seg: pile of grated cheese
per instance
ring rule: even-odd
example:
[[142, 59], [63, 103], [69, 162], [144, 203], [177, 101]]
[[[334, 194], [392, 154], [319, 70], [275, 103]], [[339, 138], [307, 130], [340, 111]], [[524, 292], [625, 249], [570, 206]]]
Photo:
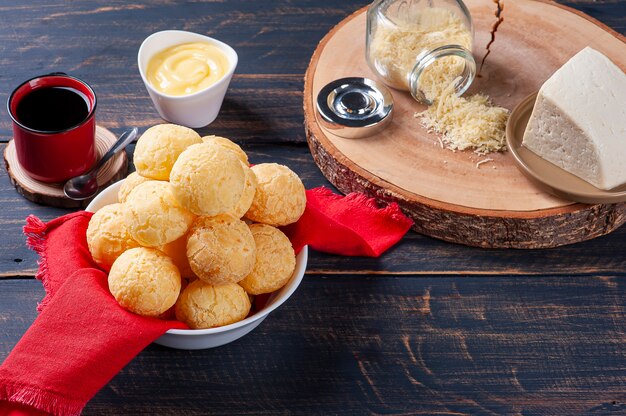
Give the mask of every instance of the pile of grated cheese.
[[452, 81], [425, 111], [414, 114], [421, 119], [421, 124], [429, 130], [441, 134], [444, 145], [451, 150], [460, 150], [473, 149], [476, 154], [483, 155], [488, 153], [506, 150], [505, 130], [509, 114], [507, 109], [491, 105], [489, 97], [482, 94], [476, 94], [467, 98], [456, 96], [453, 83]]

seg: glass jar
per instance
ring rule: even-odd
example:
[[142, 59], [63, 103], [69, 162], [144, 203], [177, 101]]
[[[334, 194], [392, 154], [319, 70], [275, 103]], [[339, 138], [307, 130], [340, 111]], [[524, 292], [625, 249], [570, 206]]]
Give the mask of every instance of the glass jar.
[[457, 95], [463, 94], [475, 78], [476, 64], [472, 54], [473, 40], [473, 27], [470, 12], [461, 0], [376, 0], [369, 6], [367, 14], [366, 57], [369, 66], [385, 84], [396, 89], [408, 91], [417, 101], [430, 105], [445, 91], [453, 88]]

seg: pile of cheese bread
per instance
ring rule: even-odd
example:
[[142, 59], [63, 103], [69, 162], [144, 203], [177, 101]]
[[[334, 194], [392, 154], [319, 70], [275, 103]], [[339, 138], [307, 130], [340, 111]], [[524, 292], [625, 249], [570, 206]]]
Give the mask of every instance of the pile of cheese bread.
[[299, 177], [286, 166], [266, 162], [250, 167], [246, 153], [236, 144], [228, 139], [216, 136], [201, 137], [193, 130], [173, 124], [161, 124], [148, 129], [137, 142], [134, 159], [137, 171], [128, 176], [119, 190], [118, 202], [104, 207], [94, 214], [87, 229], [87, 242], [94, 261], [107, 272], [110, 292], [122, 307], [137, 314], [154, 317], [169, 317], [173, 306], [176, 318], [192, 328], [210, 328], [237, 322], [250, 314], [252, 296], [274, 292], [288, 282], [295, 268], [295, 254], [288, 238], [277, 227], [296, 222], [304, 212], [306, 201], [305, 189]]

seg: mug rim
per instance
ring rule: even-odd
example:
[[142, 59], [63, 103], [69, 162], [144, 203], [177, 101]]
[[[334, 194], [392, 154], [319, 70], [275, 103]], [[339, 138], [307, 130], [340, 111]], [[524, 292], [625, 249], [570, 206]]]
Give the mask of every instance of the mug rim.
[[[83, 80], [71, 75], [60, 72], [56, 73], [52, 73], [35, 76], [23, 82], [16, 87], [9, 96], [7, 100], [7, 111], [13, 122], [21, 128], [30, 132], [41, 134], [60, 134], [72, 131], [84, 125], [94, 116], [98, 100], [95, 92], [91, 86]], [[79, 82], [87, 88], [93, 96], [93, 105], [84, 120], [78, 124], [69, 128], [61, 130], [40, 130], [31, 128], [20, 122], [11, 110], [11, 103], [17, 91], [26, 84], [34, 80], [54, 76], [66, 78]]]

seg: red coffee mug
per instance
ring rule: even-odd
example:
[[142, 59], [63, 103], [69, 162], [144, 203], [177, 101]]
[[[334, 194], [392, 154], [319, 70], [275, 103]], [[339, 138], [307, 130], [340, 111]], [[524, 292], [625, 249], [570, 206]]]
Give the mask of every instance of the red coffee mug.
[[[13, 91], [8, 100], [7, 107], [13, 122], [14, 141], [16, 148], [18, 161], [27, 174], [37, 180], [45, 182], [62, 182], [86, 172], [97, 160], [97, 152], [95, 144], [95, 112], [97, 100], [93, 90], [86, 82], [60, 72], [36, 77], [24, 82]], [[79, 103], [83, 101], [84, 107]]]

